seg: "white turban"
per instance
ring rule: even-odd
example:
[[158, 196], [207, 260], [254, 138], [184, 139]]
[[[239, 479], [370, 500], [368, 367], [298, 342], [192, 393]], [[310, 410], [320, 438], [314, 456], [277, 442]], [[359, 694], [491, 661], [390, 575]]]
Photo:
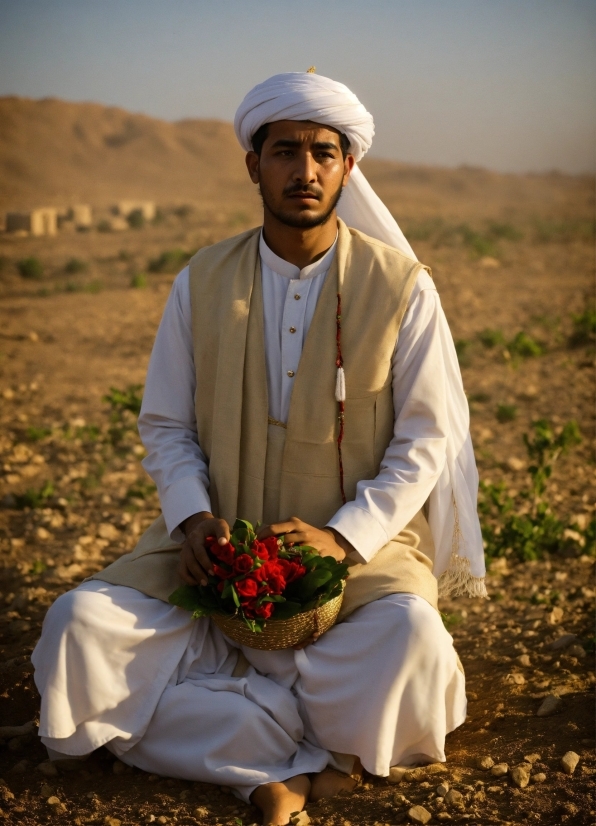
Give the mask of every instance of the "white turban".
[[[258, 129], [266, 123], [283, 120], [311, 121], [331, 127], [345, 134], [350, 144], [350, 151], [357, 163], [371, 146], [374, 133], [373, 117], [346, 86], [334, 80], [312, 73], [282, 73], [274, 76], [253, 88], [246, 96], [238, 108], [234, 121], [236, 135], [245, 152], [252, 149], [251, 139]], [[373, 190], [357, 165], [352, 171], [349, 183], [345, 188], [338, 206], [338, 215], [346, 224], [398, 249], [410, 258], [417, 259], [413, 251], [392, 215]]]

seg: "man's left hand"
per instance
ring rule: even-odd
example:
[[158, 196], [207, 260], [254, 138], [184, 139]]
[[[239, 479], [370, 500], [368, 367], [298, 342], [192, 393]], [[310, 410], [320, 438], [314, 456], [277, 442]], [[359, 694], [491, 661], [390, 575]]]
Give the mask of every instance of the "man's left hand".
[[261, 527], [258, 533], [258, 539], [264, 539], [273, 535], [285, 535], [285, 544], [289, 546], [296, 544], [312, 546], [321, 556], [331, 556], [338, 561], [343, 561], [348, 554], [355, 549], [341, 534], [331, 528], [318, 529], [304, 522], [296, 517], [289, 518], [289, 520]]

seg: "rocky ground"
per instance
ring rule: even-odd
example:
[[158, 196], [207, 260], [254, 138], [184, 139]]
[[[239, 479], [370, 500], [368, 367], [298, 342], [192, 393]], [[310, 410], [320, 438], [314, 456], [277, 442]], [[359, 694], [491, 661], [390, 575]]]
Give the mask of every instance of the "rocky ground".
[[[103, 401], [110, 389], [142, 384], [150, 347], [173, 275], [152, 273], [133, 286], [134, 277], [161, 248], [198, 245], [206, 230], [187, 224], [170, 232], [148, 228], [121, 238], [74, 235], [68, 240], [0, 240], [4, 266], [0, 279], [0, 592], [0, 821], [9, 824], [118, 824], [166, 823], [237, 826], [259, 823], [258, 812], [238, 802], [226, 789], [155, 776], [129, 769], [102, 750], [87, 762], [50, 765], [34, 731], [40, 707], [29, 659], [48, 606], [60, 594], [128, 549], [160, 510], [154, 488], [139, 464], [144, 452], [134, 428], [135, 393]], [[564, 551], [533, 562], [518, 562], [514, 552], [492, 563], [488, 580], [490, 602], [457, 598], [440, 605], [466, 671], [470, 709], [466, 723], [447, 738], [447, 763], [394, 774], [390, 780], [368, 777], [356, 793], [307, 807], [309, 822], [323, 826], [368, 826], [414, 822], [592, 824], [595, 818], [593, 693], [594, 677], [594, 560], [580, 532]], [[570, 419], [578, 420], [584, 441], [556, 464], [549, 495], [554, 508], [585, 528], [593, 512], [593, 384], [590, 342], [572, 346], [573, 315], [582, 313], [591, 285], [593, 255], [590, 245], [578, 240], [562, 243], [502, 242], [498, 256], [471, 257], [469, 249], [418, 242], [419, 258], [431, 264], [459, 349], [472, 415], [472, 430], [481, 477], [517, 491], [527, 485], [527, 458], [522, 438], [534, 419], [546, 415], [557, 427]], [[543, 344], [542, 356], [511, 358], [506, 346], [485, 347], [479, 336], [485, 328], [499, 329], [507, 342], [521, 329]], [[46, 274], [41, 282], [21, 280], [13, 263], [30, 255], [46, 256]], [[67, 276], [65, 268], [72, 257], [85, 262], [87, 271]], [[214, 228], [212, 238], [230, 229]]]

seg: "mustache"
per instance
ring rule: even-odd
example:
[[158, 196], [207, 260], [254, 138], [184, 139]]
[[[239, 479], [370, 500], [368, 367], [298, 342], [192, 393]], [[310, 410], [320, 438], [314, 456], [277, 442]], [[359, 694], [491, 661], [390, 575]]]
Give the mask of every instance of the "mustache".
[[293, 184], [285, 188], [283, 191], [283, 196], [290, 196], [296, 194], [308, 194], [320, 199], [322, 195], [322, 189], [313, 185]]

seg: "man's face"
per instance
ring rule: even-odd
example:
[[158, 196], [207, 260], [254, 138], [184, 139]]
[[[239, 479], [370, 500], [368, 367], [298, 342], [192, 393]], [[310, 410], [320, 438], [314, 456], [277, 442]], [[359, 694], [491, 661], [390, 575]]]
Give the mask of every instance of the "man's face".
[[258, 183], [266, 212], [287, 226], [305, 229], [324, 224], [332, 214], [340, 197], [354, 163], [353, 156], [349, 155], [343, 159], [339, 135], [336, 131], [309, 121], [279, 121], [270, 124], [260, 157], [252, 151], [247, 154], [246, 162], [252, 182]]

